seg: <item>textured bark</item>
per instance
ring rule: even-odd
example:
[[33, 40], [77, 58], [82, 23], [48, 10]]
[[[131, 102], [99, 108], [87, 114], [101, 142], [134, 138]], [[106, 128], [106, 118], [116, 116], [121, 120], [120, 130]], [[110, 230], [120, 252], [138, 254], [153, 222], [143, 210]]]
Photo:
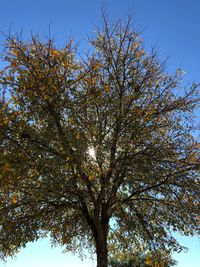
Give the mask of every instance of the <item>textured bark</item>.
[[108, 257], [107, 240], [107, 230], [106, 233], [103, 231], [101, 231], [98, 235], [96, 241], [96, 245], [97, 261], [97, 267], [107, 267], [108, 265]]

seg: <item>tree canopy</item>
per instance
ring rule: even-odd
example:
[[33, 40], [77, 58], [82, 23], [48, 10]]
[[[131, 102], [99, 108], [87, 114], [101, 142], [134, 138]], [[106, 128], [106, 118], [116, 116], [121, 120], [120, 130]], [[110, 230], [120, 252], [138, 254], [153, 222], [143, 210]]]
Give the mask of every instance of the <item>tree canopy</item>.
[[192, 135], [195, 125], [193, 111], [199, 102], [199, 84], [192, 84], [187, 88], [181, 87], [182, 72], [179, 68], [175, 74], [168, 73], [164, 62], [160, 61], [155, 50], [147, 52], [140, 34], [132, 27], [130, 19], [111, 24], [104, 18], [103, 27], [96, 30], [96, 35], [89, 40], [91, 48], [87, 55], [81, 55], [71, 39], [60, 49], [51, 38], [47, 39], [32, 36], [29, 41], [13, 35], [8, 36], [1, 58], [6, 66], [0, 73], [0, 254], [2, 258], [13, 255], [28, 243], [49, 234], [53, 243], [63, 245], [69, 250], [80, 250], [84, 248], [94, 248], [97, 252], [97, 267], [108, 267], [108, 252], [121, 251], [127, 255], [133, 251], [180, 250], [180, 246], [173, 237], [173, 232], [178, 231], [186, 235], [198, 234], [199, 212], [199, 143]]
[[111, 256], [109, 260], [109, 267], [153, 267], [151, 266], [158, 267], [169, 267], [174, 266], [176, 265], [176, 261], [174, 261], [169, 253], [166, 253], [162, 251], [154, 251], [154, 253], [149, 253], [134, 252], [128, 259], [127, 257], [123, 258], [123, 255], [119, 255], [122, 257], [113, 257]]

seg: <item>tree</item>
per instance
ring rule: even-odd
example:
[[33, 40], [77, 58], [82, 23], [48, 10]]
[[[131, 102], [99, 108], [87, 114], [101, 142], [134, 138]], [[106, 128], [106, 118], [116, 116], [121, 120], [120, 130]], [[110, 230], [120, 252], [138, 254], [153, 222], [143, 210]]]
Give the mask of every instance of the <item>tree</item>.
[[128, 254], [134, 251], [178, 250], [182, 248], [171, 235], [174, 230], [190, 236], [198, 231], [199, 158], [199, 144], [192, 134], [194, 127], [193, 110], [199, 102], [197, 84], [193, 84], [186, 90], [181, 87], [181, 70], [173, 74], [167, 74], [165, 63], [161, 63], [154, 49], [150, 53], [145, 52], [140, 34], [132, 28], [130, 19], [124, 24], [120, 21], [111, 26], [105, 18], [102, 30], [97, 30], [96, 36], [89, 41], [92, 46], [91, 52], [86, 56], [78, 57], [77, 47], [70, 41], [62, 48], [58, 48], [51, 39], [43, 40], [34, 35], [29, 42], [9, 34], [2, 56], [7, 66], [1, 71], [0, 82], [1, 90], [0, 113], [0, 250], [2, 259], [14, 254], [29, 241], [33, 241], [49, 233], [53, 243], [63, 245], [69, 250], [95, 247], [98, 267], [108, 267], [108, 251], [119, 250]]
[[160, 251], [159, 253], [158, 250], [155, 254], [155, 251], [153, 254], [147, 253], [148, 254], [138, 252], [133, 254], [130, 258], [123, 258], [119, 259], [116, 257], [115, 256], [110, 258], [109, 262], [109, 266], [112, 267], [158, 267], [169, 267], [174, 266], [176, 265], [176, 261], [174, 261], [171, 257], [169, 253], [164, 253]]

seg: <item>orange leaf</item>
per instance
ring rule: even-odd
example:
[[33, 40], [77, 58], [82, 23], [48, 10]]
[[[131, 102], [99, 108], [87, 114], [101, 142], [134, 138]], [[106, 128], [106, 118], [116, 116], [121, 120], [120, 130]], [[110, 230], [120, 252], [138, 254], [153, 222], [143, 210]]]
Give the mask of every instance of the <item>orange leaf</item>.
[[9, 163], [5, 163], [5, 165], [3, 167], [3, 173], [7, 173], [10, 169], [10, 167]]
[[110, 87], [107, 83], [105, 86], [105, 90], [108, 94], [110, 90]]
[[13, 195], [11, 200], [13, 204], [16, 204], [17, 202], [17, 197], [15, 193], [14, 195]]

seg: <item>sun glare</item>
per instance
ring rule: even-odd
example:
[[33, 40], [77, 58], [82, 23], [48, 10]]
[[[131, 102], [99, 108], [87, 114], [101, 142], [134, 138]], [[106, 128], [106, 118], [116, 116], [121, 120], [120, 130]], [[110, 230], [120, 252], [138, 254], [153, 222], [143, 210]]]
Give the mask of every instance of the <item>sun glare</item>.
[[96, 155], [95, 150], [93, 147], [89, 147], [88, 150], [88, 152], [89, 156], [93, 158], [94, 159], [96, 159]]

